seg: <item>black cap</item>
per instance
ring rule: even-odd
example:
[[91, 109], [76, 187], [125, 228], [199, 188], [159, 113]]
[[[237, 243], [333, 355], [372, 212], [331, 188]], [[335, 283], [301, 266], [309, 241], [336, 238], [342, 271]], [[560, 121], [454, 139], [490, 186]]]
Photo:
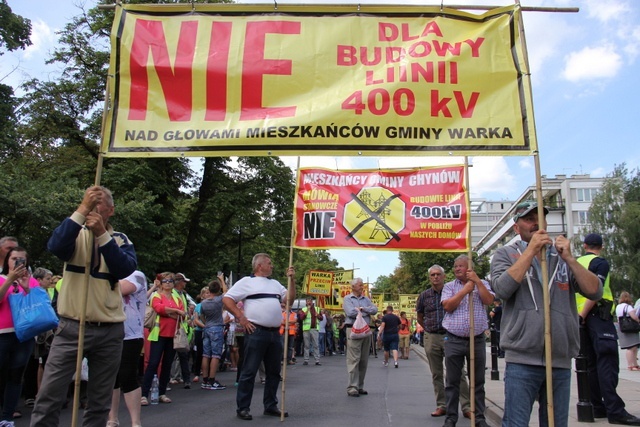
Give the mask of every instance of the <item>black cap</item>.
[[603, 240], [601, 235], [594, 233], [593, 233], [586, 235], [583, 241], [585, 244], [589, 246], [600, 247], [603, 245]]
[[[537, 202], [530, 200], [524, 201], [518, 204], [516, 207], [513, 219], [515, 223], [519, 219], [525, 216], [532, 211], [538, 207]], [[547, 215], [549, 211], [545, 206], [544, 209], [544, 214]]]

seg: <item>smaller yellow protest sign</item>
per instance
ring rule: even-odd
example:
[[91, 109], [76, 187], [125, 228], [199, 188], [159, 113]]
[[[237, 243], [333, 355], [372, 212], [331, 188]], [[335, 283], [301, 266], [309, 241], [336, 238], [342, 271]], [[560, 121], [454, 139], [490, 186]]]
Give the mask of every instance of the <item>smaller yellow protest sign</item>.
[[332, 272], [311, 270], [308, 275], [307, 288], [307, 295], [330, 296], [331, 294], [331, 290], [333, 279], [334, 274]]

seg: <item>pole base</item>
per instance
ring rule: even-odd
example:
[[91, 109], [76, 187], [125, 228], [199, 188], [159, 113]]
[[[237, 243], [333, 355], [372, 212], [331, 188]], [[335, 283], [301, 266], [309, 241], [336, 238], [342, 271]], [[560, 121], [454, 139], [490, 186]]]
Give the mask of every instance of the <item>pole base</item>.
[[492, 370], [491, 373], [491, 380], [498, 381], [500, 380], [500, 372], [497, 370]]
[[578, 402], [576, 406], [577, 406], [577, 418], [579, 422], [589, 422], [594, 423], [593, 405], [589, 402]]

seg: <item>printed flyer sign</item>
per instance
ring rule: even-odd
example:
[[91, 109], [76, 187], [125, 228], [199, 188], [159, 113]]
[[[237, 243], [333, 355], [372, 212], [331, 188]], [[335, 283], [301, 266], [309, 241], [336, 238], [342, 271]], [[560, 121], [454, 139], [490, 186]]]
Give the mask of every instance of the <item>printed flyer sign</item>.
[[329, 296], [331, 295], [331, 289], [333, 281], [333, 272], [310, 270], [307, 276], [307, 283], [306, 292], [308, 295]]
[[433, 155], [529, 155], [537, 149], [529, 75], [519, 28], [521, 13], [519, 5], [496, 8], [479, 15], [435, 6], [359, 6], [335, 5], [329, 6], [279, 5], [276, 12], [272, 6], [216, 4], [148, 5], [118, 4], [112, 31], [108, 113], [102, 147], [103, 154], [108, 157], [171, 156], [300, 155]]
[[295, 204], [295, 236], [294, 245], [299, 248], [325, 249], [334, 248], [347, 248], [358, 249], [369, 248], [410, 251], [461, 252], [468, 251], [469, 202], [464, 185], [464, 165], [404, 170], [370, 170], [336, 171], [319, 168], [300, 168], [298, 175]]

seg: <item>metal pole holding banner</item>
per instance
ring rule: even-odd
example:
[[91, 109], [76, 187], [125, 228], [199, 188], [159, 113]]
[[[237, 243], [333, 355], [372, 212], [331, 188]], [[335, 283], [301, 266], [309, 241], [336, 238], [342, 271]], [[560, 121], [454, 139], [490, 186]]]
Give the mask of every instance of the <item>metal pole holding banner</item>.
[[[285, 310], [284, 346], [283, 352], [282, 373], [281, 398], [281, 408], [280, 421], [284, 421], [285, 415], [286, 379], [288, 352], [289, 330], [290, 303], [289, 296], [292, 286], [294, 286], [294, 281], [292, 277], [288, 277], [288, 287]], [[293, 253], [295, 234], [295, 221], [292, 221], [289, 261], [289, 266], [293, 266]], [[300, 165], [300, 157], [298, 157], [297, 162], [296, 173], [299, 173]]]
[[[469, 393], [471, 418], [471, 426], [475, 425], [475, 340], [475, 325], [474, 312], [473, 291], [468, 295], [469, 305], [469, 349], [470, 353], [468, 371], [469, 369]], [[468, 250], [467, 254], [468, 258], [468, 269], [473, 269], [472, 253], [471, 246], [471, 225], [469, 220], [466, 227], [467, 233], [467, 242]], [[468, 195], [469, 193], [469, 170], [468, 157], [465, 155], [464, 162], [465, 189]]]

